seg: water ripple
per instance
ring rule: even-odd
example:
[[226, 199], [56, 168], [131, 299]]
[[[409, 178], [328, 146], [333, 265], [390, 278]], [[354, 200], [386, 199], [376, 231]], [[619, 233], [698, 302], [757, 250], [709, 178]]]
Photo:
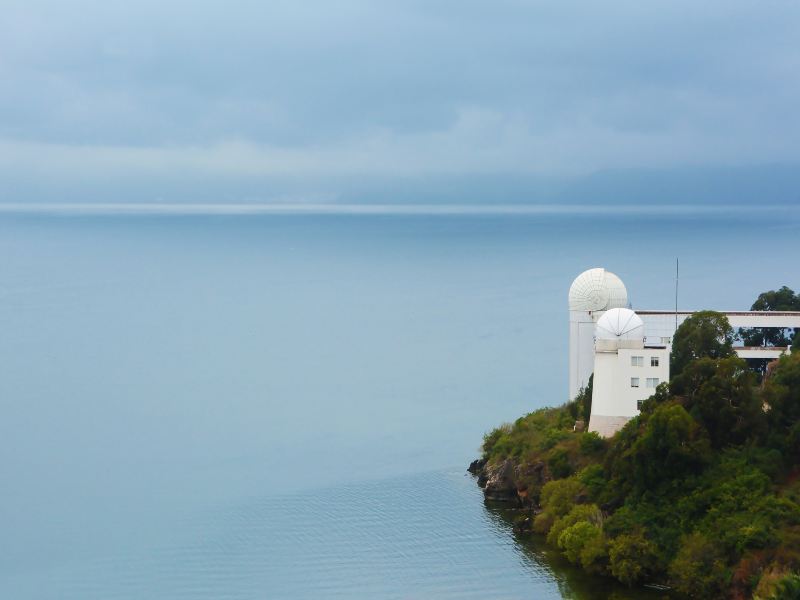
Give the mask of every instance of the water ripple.
[[387, 598], [560, 598], [557, 579], [545, 566], [526, 559], [505, 527], [486, 512], [474, 481], [457, 472], [437, 472], [388, 480], [257, 499], [244, 505], [196, 516], [187, 522], [195, 534], [191, 543], [159, 548], [141, 555], [105, 557], [81, 569], [60, 574], [59, 596], [75, 598]]

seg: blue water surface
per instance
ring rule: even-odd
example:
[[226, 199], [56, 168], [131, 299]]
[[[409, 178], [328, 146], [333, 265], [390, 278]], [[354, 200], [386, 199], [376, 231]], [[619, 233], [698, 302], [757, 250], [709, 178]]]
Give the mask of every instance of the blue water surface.
[[566, 295], [571, 280], [586, 267], [605, 266], [622, 276], [635, 308], [672, 308], [674, 301], [674, 262], [681, 257], [680, 308], [747, 309], [759, 292], [785, 284], [799, 290], [800, 217], [792, 206], [774, 210], [646, 213], [596, 210], [586, 214], [225, 214], [0, 214], [0, 478], [0, 598], [586, 598], [625, 597], [625, 592], [579, 577], [544, 548], [519, 545], [502, 513], [484, 506], [478, 488], [463, 472], [488, 429], [532, 410], [566, 401]]

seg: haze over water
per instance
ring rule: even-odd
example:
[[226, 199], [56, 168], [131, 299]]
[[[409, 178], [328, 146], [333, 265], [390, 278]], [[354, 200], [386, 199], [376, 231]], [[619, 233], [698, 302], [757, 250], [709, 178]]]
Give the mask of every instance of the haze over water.
[[499, 214], [115, 214], [6, 212], [0, 215], [0, 320], [0, 475], [5, 483], [0, 504], [0, 595], [5, 598], [408, 598], [479, 597], [516, 598], [605, 597], [609, 591], [573, 572], [539, 549], [520, 547], [499, 514], [485, 508], [475, 482], [462, 474], [487, 430], [537, 408], [566, 401], [566, 295], [571, 280], [586, 267], [603, 266], [621, 275], [634, 308], [673, 308], [675, 256], [681, 259], [680, 308], [747, 309], [759, 292], [785, 285], [799, 289], [800, 215], [792, 205], [770, 210], [729, 209], [628, 211], [623, 208]]

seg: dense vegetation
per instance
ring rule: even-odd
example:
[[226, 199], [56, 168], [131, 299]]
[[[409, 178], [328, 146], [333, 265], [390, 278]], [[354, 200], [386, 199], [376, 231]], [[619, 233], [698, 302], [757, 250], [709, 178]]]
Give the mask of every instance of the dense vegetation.
[[[748, 328], [739, 330], [739, 334], [744, 345], [751, 346], [783, 346], [792, 345], [793, 349], [800, 349], [800, 338], [797, 334], [799, 330], [781, 329]], [[795, 293], [791, 288], [784, 286], [779, 289], [761, 293], [751, 307], [751, 310], [768, 311], [800, 311], [800, 294]]]
[[486, 434], [482, 450], [490, 468], [510, 459], [516, 466], [517, 486], [536, 509], [532, 529], [562, 551], [566, 558], [589, 572], [611, 576], [628, 585], [652, 582], [668, 585], [692, 597], [781, 599], [800, 598], [800, 397], [800, 351], [772, 363], [762, 381], [731, 351], [733, 333], [724, 315], [704, 311], [688, 318], [675, 334], [671, 382], [662, 384], [644, 404], [641, 413], [612, 438], [604, 440], [596, 434], [572, 431], [576, 421], [588, 417], [591, 388], [563, 407], [539, 410]]

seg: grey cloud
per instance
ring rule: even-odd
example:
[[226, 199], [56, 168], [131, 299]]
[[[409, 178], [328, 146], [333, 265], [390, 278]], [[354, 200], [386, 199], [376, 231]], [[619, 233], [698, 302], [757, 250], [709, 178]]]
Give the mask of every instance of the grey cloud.
[[19, 183], [0, 187], [1, 194], [35, 195], [24, 177], [45, 177], [56, 187], [100, 177], [136, 182], [142, 196], [153, 197], [159, 182], [180, 178], [213, 179], [221, 185], [240, 178], [271, 182], [269, 186], [337, 197], [358, 186], [356, 179], [493, 176], [499, 181], [510, 173], [539, 178], [582, 177], [601, 170], [703, 168], [795, 162], [800, 154], [800, 123], [795, 114], [800, 98], [799, 4], [786, 2], [558, 2], [384, 2], [347, 0], [342, 2], [126, 2], [81, 0], [74, 2], [10, 2], [0, 27], [0, 75], [5, 83], [0, 100], [0, 170]]

